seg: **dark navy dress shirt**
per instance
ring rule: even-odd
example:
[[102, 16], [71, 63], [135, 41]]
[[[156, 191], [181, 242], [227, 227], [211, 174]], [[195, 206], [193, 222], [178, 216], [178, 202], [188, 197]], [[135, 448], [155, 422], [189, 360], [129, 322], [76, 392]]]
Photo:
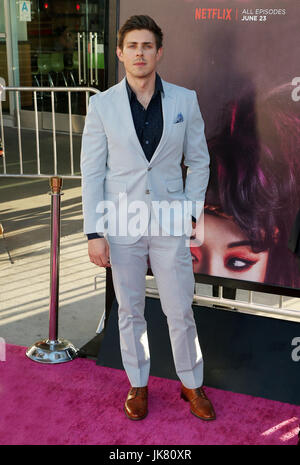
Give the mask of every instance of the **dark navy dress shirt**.
[[157, 73], [156, 75], [155, 90], [146, 110], [138, 100], [135, 94], [129, 85], [126, 79], [126, 84], [131, 110], [133, 121], [138, 138], [147, 159], [150, 161], [160, 141], [163, 130], [163, 118], [161, 96], [163, 89], [161, 79]]

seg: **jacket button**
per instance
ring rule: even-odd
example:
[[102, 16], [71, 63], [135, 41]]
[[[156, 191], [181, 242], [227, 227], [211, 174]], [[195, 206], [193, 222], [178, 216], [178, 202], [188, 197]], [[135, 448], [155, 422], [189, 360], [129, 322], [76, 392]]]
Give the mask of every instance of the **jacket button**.
[[149, 172], [152, 168], [153, 167], [148, 167], [147, 171], [148, 170]]
[[146, 194], [150, 194], [150, 190], [147, 189], [145, 192]]

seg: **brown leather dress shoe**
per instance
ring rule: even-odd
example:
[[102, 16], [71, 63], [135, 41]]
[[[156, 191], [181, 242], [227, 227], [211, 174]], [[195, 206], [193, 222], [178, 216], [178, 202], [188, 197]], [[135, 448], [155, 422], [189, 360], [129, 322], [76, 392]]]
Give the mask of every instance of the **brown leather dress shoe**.
[[182, 383], [181, 386], [181, 398], [185, 400], [190, 402], [191, 413], [203, 420], [214, 420], [216, 417], [213, 406], [207, 397], [202, 387], [194, 389], [190, 389], [186, 388]]
[[129, 391], [124, 407], [124, 410], [127, 417], [132, 420], [140, 420], [146, 417], [148, 410], [147, 406], [148, 404], [148, 387], [146, 386], [144, 387], [132, 387]]

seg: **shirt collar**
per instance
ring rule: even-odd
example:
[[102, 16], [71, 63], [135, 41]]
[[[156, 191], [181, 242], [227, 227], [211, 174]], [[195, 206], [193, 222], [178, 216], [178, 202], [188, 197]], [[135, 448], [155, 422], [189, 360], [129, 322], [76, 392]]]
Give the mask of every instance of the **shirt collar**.
[[[155, 88], [154, 93], [152, 98], [157, 95], [158, 92], [161, 92], [161, 94], [164, 94], [164, 91], [162, 83], [160, 76], [156, 72]], [[126, 77], [126, 86], [129, 99], [131, 101], [132, 98], [136, 96], [134, 92], [131, 88]]]

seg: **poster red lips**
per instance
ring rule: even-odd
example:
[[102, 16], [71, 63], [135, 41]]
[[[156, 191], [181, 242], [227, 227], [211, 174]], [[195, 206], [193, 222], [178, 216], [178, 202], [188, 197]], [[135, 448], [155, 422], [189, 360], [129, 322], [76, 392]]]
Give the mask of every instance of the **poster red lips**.
[[300, 207], [300, 82], [299, 51], [300, 47], [299, 0], [234, 0], [153, 0], [149, 2], [141, 0], [121, 0], [120, 5], [120, 24], [131, 14], [150, 14], [164, 31], [164, 57], [158, 72], [165, 80], [196, 90], [206, 127], [205, 131], [211, 158], [211, 172], [204, 213], [204, 242], [198, 247], [191, 247], [195, 272], [210, 275], [295, 288], [300, 288], [300, 273], [296, 258], [288, 248], [288, 240], [294, 220]]

